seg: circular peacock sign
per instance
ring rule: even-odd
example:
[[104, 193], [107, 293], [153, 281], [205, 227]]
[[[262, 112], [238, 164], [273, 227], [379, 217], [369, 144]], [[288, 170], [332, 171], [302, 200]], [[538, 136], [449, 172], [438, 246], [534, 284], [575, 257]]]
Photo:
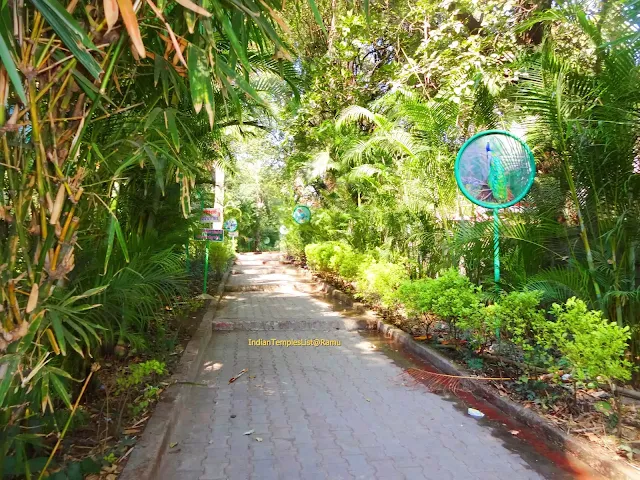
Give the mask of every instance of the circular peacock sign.
[[458, 186], [464, 195], [472, 202], [485, 208], [494, 209], [506, 208], [520, 202], [526, 195], [532, 186], [535, 175], [535, 163], [533, 155], [528, 146], [519, 138], [509, 132], [493, 130], [478, 133], [465, 142], [457, 156], [455, 164], [455, 175]]
[[499, 286], [500, 278], [499, 235], [499, 209], [509, 207], [521, 201], [529, 191], [535, 178], [535, 160], [529, 147], [520, 139], [509, 132], [494, 130], [477, 133], [463, 144], [457, 156], [454, 169], [457, 184], [464, 195], [473, 203], [493, 211], [494, 240], [493, 245], [494, 267], [494, 280]]
[[238, 223], [236, 219], [234, 218], [230, 218], [224, 222], [224, 229], [228, 231], [229, 232], [235, 232], [238, 228]]
[[310, 222], [311, 217], [311, 213], [310, 209], [306, 206], [302, 205], [298, 205], [294, 208], [292, 216], [295, 222], [299, 224], [305, 224]]

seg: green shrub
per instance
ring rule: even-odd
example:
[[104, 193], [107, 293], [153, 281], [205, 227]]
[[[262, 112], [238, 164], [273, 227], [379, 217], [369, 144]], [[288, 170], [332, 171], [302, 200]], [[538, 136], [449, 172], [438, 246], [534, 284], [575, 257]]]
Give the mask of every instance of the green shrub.
[[131, 388], [139, 385], [146, 381], [151, 377], [157, 375], [162, 375], [166, 373], [166, 366], [164, 362], [160, 362], [156, 360], [151, 360], [136, 364], [132, 364], [129, 368], [128, 374], [117, 378], [116, 381], [118, 387], [117, 392], [119, 394], [124, 392]]
[[[340, 270], [343, 263], [349, 261], [353, 263], [353, 256], [358, 255], [351, 246], [343, 242], [331, 241], [307, 245], [305, 248], [305, 253], [308, 265], [313, 269], [319, 271], [336, 273], [340, 274]], [[343, 270], [351, 277], [356, 276], [349, 267]]]
[[333, 242], [323, 242], [321, 243], [309, 244], [304, 248], [307, 263], [311, 269], [318, 271], [325, 272], [329, 272], [329, 265], [333, 252]]
[[556, 322], [543, 322], [536, 333], [539, 341], [548, 348], [557, 350], [571, 366], [573, 376], [579, 380], [595, 379], [599, 377], [604, 381], [611, 383], [615, 380], [628, 380], [631, 376], [631, 363], [624, 358], [630, 337], [629, 326], [621, 327], [603, 317], [602, 311], [588, 310], [586, 303], [572, 296], [564, 305], [553, 304], [550, 312], [556, 317]]
[[352, 247], [346, 243], [342, 242], [333, 242], [333, 249], [332, 254], [330, 258], [328, 267], [331, 272], [340, 274], [340, 268], [344, 261], [349, 257], [354, 255], [354, 251]]
[[468, 278], [460, 274], [454, 269], [449, 269], [431, 282], [427, 284], [429, 302], [432, 313], [438, 316], [447, 322], [454, 337], [457, 337], [457, 322], [462, 319], [470, 318], [477, 314], [481, 307], [479, 288], [471, 284]]
[[413, 281], [406, 281], [401, 284], [397, 292], [397, 299], [405, 308], [409, 317], [422, 317], [427, 314], [432, 312], [433, 302], [433, 288], [432, 284], [434, 280], [430, 278], [426, 278]]
[[232, 246], [231, 242], [209, 242], [209, 262], [210, 270], [216, 279], [222, 278], [229, 261], [235, 255]]
[[365, 264], [370, 261], [366, 254], [363, 254], [352, 250], [349, 252], [344, 252], [338, 265], [338, 272], [341, 277], [348, 281], [352, 281], [356, 279], [361, 265]]
[[434, 279], [428, 278], [411, 281], [406, 281], [401, 284], [396, 293], [397, 302], [403, 305], [407, 314], [408, 319], [411, 325], [416, 325], [416, 319], [421, 324], [425, 326], [427, 333], [431, 325], [435, 319], [431, 313], [433, 300], [431, 294], [433, 290], [430, 286]]
[[280, 245], [282, 250], [288, 255], [299, 261], [303, 261], [305, 256], [305, 245], [306, 245], [302, 230], [300, 227], [292, 227], [281, 239]]
[[459, 327], [470, 330], [471, 337], [479, 347], [485, 346], [496, 340], [496, 335], [499, 330], [500, 339], [514, 344], [526, 354], [531, 353], [535, 346], [534, 332], [545, 320], [544, 311], [538, 307], [543, 293], [536, 291], [519, 292], [515, 291], [502, 296], [498, 302], [481, 308], [477, 313], [459, 322]]
[[397, 296], [396, 291], [401, 284], [409, 278], [404, 266], [384, 261], [372, 261], [362, 264], [357, 277], [357, 285], [360, 295], [366, 300], [379, 302], [383, 307], [388, 308], [397, 302]]

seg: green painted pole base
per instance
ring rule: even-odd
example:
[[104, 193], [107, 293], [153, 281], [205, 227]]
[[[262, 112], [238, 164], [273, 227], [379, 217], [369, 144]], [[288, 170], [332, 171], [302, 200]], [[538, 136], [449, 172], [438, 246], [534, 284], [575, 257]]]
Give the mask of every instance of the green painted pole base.
[[207, 239], [205, 242], [205, 261], [204, 268], [203, 289], [203, 294], [207, 294], [207, 282], [208, 278], [209, 262], [209, 242]]
[[[496, 291], [499, 292], [500, 290], [500, 269], [499, 246], [499, 220], [498, 209], [494, 207], [493, 211], [494, 243], [494, 279]], [[500, 343], [500, 325], [496, 329], [496, 337]]]
[[493, 209], [494, 231], [494, 280], [496, 284], [496, 287], [498, 287], [500, 280], [500, 269], [499, 246], [499, 222], [498, 209]]

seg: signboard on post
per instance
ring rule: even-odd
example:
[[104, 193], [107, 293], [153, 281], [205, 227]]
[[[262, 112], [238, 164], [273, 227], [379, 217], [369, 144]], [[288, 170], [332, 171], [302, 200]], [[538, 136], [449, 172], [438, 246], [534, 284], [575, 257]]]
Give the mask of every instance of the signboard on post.
[[222, 213], [220, 209], [214, 208], [204, 208], [200, 220], [201, 223], [209, 223], [213, 224], [222, 222]]
[[202, 214], [200, 218], [201, 230], [196, 235], [196, 240], [206, 240], [216, 242], [224, 242], [224, 230], [220, 228], [222, 221], [222, 213], [221, 209], [215, 208], [203, 208]]
[[224, 238], [224, 231], [217, 229], [203, 228], [196, 238], [199, 240], [207, 240], [215, 242], [223, 242]]
[[230, 238], [237, 238], [238, 236], [238, 232], [236, 231], [231, 231], [227, 233]]

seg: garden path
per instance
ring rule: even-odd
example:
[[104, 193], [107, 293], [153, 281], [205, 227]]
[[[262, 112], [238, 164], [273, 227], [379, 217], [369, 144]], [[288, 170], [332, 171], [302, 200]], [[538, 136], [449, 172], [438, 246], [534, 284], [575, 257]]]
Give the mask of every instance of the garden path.
[[[268, 479], [421, 479], [454, 480], [477, 479], [506, 480], [584, 478], [590, 476], [564, 470], [509, 433], [502, 425], [472, 418], [461, 403], [430, 392], [422, 386], [406, 387], [397, 377], [403, 372], [402, 355], [375, 334], [356, 331], [352, 320], [310, 294], [306, 285], [287, 268], [279, 266], [275, 254], [244, 254], [238, 258], [214, 323], [215, 330], [202, 364], [198, 381], [207, 387], [193, 386], [189, 397], [159, 471], [161, 480]], [[250, 340], [297, 340], [316, 339], [340, 342], [340, 346], [250, 346]], [[244, 369], [249, 371], [230, 385], [228, 380]]]

